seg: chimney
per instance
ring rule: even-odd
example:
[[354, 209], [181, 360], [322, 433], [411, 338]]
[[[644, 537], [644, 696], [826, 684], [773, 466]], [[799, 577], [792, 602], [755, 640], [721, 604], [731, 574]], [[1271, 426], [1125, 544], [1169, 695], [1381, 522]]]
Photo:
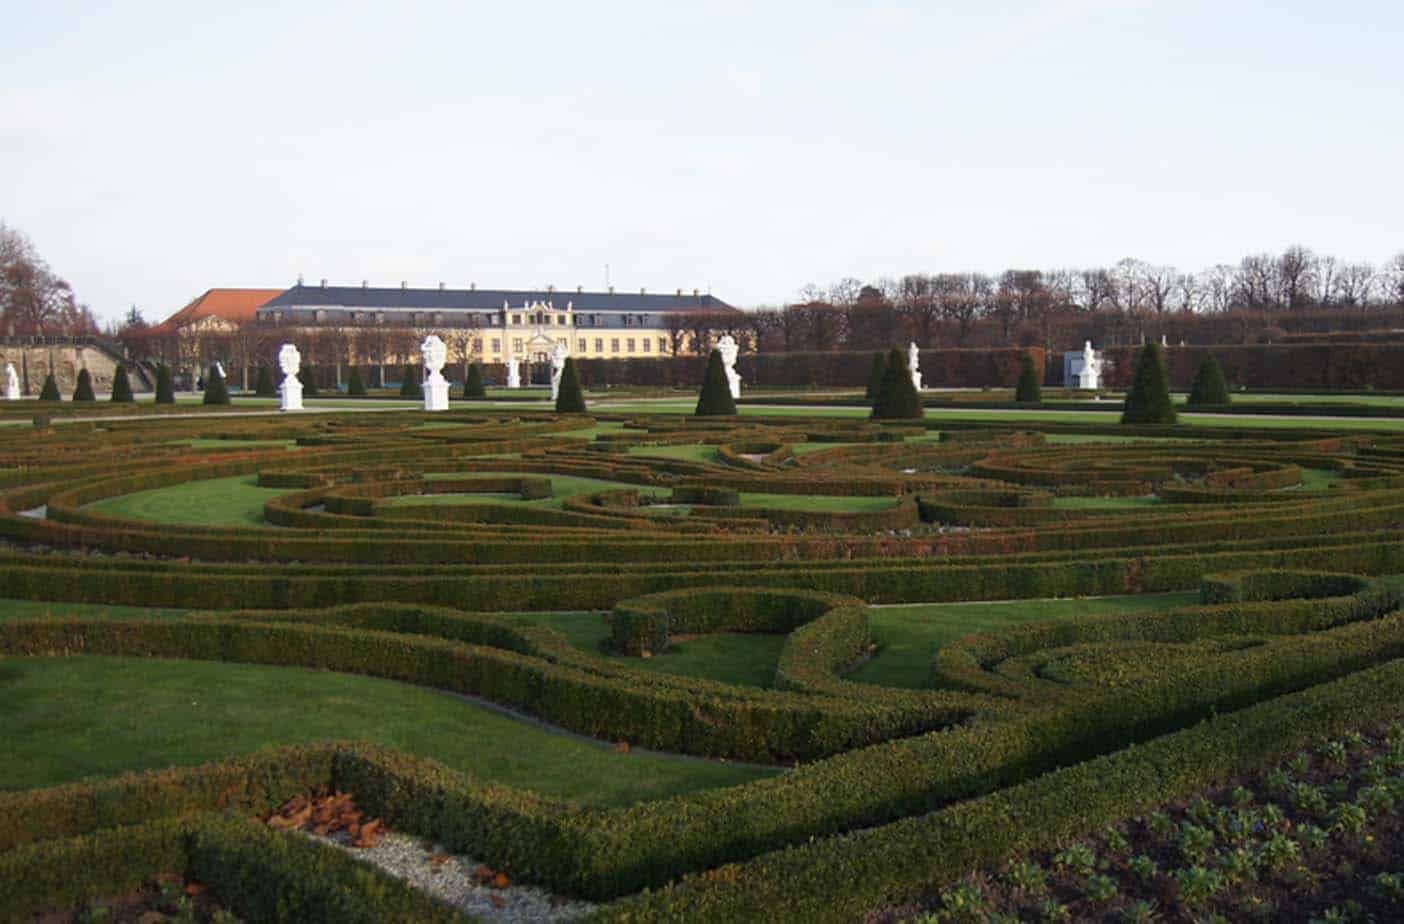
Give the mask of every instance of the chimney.
[[470, 291], [476, 291], [476, 282], [472, 282], [471, 284], [470, 282]]
[[640, 295], [646, 295], [646, 289], [642, 287], [641, 287], [640, 291]]
[[680, 297], [682, 294], [682, 290], [683, 289], [679, 288], [675, 290], [675, 296], [676, 296]]
[[368, 288], [368, 280], [363, 279], [361, 285], [361, 287], [363, 290]]
[[613, 295], [615, 291], [614, 287], [612, 285], [608, 287], [608, 293], [609, 295]]
[[583, 292], [583, 285], [578, 285], [577, 288], [577, 294], [582, 294]]
[[297, 283], [296, 283], [299, 287], [304, 285], [304, 277], [300, 272], [297, 278]]
[[445, 283], [441, 281], [440, 281], [438, 285], [438, 288], [441, 292], [445, 290]]
[[698, 297], [699, 295], [699, 290], [696, 288], [694, 288], [692, 293], [694, 298]]
[[327, 279], [323, 277], [320, 281], [320, 289], [326, 289], [327, 285]]
[[549, 294], [554, 294], [554, 284], [548, 284], [545, 291]]
[[401, 290], [403, 291], [407, 290], [407, 281], [402, 280], [400, 286]]

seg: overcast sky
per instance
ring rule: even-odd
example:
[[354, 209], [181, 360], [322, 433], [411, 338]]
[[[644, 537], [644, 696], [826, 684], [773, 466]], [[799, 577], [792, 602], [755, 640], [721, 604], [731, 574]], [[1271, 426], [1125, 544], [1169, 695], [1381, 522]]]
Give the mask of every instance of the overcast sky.
[[298, 275], [345, 284], [602, 287], [606, 263], [621, 290], [707, 289], [738, 306], [783, 302], [806, 283], [928, 271], [1102, 265], [1130, 256], [1192, 269], [1297, 242], [1343, 257], [1381, 261], [1404, 248], [1404, 66], [1400, 59], [1404, 3], [1282, 0], [1052, 0], [897, 3], [573, 2], [318, 3], [88, 2], [6, 0], [0, 40], [0, 220], [24, 231], [103, 319], [137, 303], [154, 322], [210, 286], [290, 286]]

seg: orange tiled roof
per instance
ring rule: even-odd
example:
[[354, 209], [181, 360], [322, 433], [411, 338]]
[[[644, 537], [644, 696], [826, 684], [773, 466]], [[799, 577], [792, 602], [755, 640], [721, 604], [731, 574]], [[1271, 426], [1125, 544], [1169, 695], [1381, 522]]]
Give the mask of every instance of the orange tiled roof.
[[254, 319], [257, 308], [282, 293], [284, 289], [214, 288], [208, 290], [157, 326], [156, 330], [171, 330], [182, 327], [206, 317], [214, 316], [237, 325], [241, 325]]

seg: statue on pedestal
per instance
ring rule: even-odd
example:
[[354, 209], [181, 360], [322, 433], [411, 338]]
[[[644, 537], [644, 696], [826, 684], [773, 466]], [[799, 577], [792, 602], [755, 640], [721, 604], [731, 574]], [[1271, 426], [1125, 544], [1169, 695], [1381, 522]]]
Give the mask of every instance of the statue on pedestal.
[[522, 387], [521, 382], [519, 360], [514, 357], [506, 360], [507, 372], [507, 380], [506, 387], [510, 389], [518, 389]]
[[717, 348], [720, 354], [733, 400], [740, 398], [741, 390], [741, 378], [734, 368], [738, 353], [738, 345], [730, 334], [724, 336], [718, 341]]
[[922, 376], [919, 370], [919, 350], [917, 346], [914, 342], [909, 342], [908, 353], [908, 367], [910, 375], [914, 388], [919, 392], [922, 388]]
[[1100, 376], [1102, 369], [1102, 362], [1093, 349], [1090, 341], [1085, 341], [1081, 367], [1077, 375], [1077, 388], [1087, 390], [1097, 390], [1100, 386]]
[[429, 334], [420, 346], [424, 371], [423, 395], [424, 410], [430, 412], [449, 410], [448, 387], [448, 381], [442, 376], [441, 371], [447, 360], [447, 350], [442, 340], [437, 335]]
[[300, 353], [293, 343], [284, 343], [281, 348], [278, 357], [279, 367], [284, 376], [279, 389], [281, 397], [280, 405], [281, 411], [292, 411], [303, 410], [303, 385], [297, 376], [300, 366]]
[[565, 362], [569, 355], [569, 349], [563, 342], [558, 342], [550, 355], [551, 377], [551, 396], [553, 403], [557, 400]]
[[12, 401], [20, 399], [20, 388], [17, 374], [13, 363], [7, 362], [5, 366], [5, 398]]

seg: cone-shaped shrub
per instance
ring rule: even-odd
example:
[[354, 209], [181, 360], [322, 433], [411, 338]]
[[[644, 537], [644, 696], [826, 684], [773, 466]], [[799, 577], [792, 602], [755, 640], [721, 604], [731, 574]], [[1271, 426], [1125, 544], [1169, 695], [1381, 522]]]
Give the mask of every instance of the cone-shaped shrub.
[[736, 406], [731, 394], [720, 352], [714, 349], [710, 354], [701, 391], [695, 411], [696, 416], [733, 416], [737, 414]]
[[257, 374], [255, 394], [259, 397], [277, 397], [278, 393], [274, 380], [272, 370], [266, 366], [260, 366]]
[[155, 393], [155, 404], [175, 404], [175, 399], [171, 369], [166, 364], [161, 364], [157, 370], [157, 379]]
[[94, 402], [96, 399], [92, 384], [90, 372], [86, 369], [81, 369], [78, 374], [73, 397], [73, 402]]
[[1028, 353], [1023, 353], [1021, 360], [1021, 369], [1016, 388], [1015, 401], [1019, 403], [1037, 404], [1041, 403], [1041, 376], [1037, 369], [1034, 357]]
[[865, 398], [870, 404], [875, 401], [881, 389], [883, 379], [887, 366], [887, 354], [881, 351], [875, 351], [873, 355], [871, 369], [866, 391]]
[[40, 398], [41, 401], [58, 401], [62, 400], [54, 375], [51, 372], [46, 378], [41, 389]]
[[1197, 370], [1187, 402], [1188, 406], [1221, 406], [1230, 404], [1231, 399], [1222, 369], [1213, 354], [1209, 354], [1203, 360]]
[[230, 398], [224, 376], [220, 374], [217, 366], [211, 366], [207, 375], [202, 404], [207, 405], [230, 405]]
[[316, 382], [315, 369], [311, 366], [302, 366], [297, 374], [298, 379], [303, 385], [303, 397], [316, 397], [319, 393]]
[[924, 416], [920, 397], [915, 387], [902, 351], [894, 348], [888, 355], [882, 381], [872, 407], [871, 418], [879, 420], [894, 419], [919, 419]]
[[118, 363], [115, 369], [110, 401], [114, 403], [131, 403], [135, 401], [127, 372], [123, 364]]
[[1126, 398], [1121, 423], [1126, 424], [1172, 424], [1176, 422], [1176, 413], [1170, 396], [1164, 356], [1160, 345], [1152, 342], [1146, 345], [1139, 355], [1133, 381]]
[[401, 398], [416, 399], [423, 399], [423, 392], [422, 373], [419, 366], [412, 365], [406, 365], [403, 371], [402, 380], [399, 394]]
[[468, 369], [464, 392], [464, 399], [483, 399], [487, 397], [480, 366], [476, 363], [472, 363]]
[[555, 407], [556, 413], [585, 413], [586, 406], [577, 370], [573, 358], [568, 357], [563, 367]]
[[347, 392], [348, 396], [365, 396], [367, 392], [358, 370], [355, 366], [351, 366], [349, 374]]

